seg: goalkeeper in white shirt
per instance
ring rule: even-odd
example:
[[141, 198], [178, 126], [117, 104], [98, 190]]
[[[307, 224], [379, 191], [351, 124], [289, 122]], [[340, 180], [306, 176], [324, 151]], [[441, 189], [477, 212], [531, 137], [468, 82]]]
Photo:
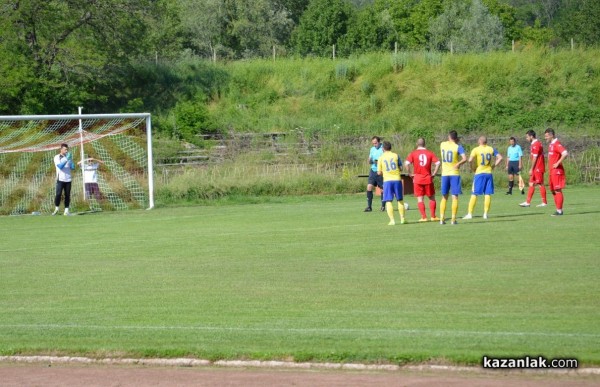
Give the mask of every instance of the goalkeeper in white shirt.
[[56, 168], [57, 177], [56, 188], [56, 193], [54, 201], [55, 209], [52, 215], [56, 215], [58, 213], [63, 191], [64, 193], [64, 215], [69, 215], [70, 198], [72, 177], [71, 176], [71, 172], [75, 169], [75, 165], [72, 160], [72, 156], [69, 150], [68, 144], [64, 143], [61, 144], [60, 153], [54, 157], [54, 164]]
[[77, 163], [82, 166], [84, 175], [84, 179], [86, 198], [88, 200], [93, 197], [97, 200], [102, 200], [102, 195], [99, 188], [98, 181], [98, 170], [100, 163], [105, 164], [102, 160], [91, 158], [90, 155], [86, 155], [87, 158]]

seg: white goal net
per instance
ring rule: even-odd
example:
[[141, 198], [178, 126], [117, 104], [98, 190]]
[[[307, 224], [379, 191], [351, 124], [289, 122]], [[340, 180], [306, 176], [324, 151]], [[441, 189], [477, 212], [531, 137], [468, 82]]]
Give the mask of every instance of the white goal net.
[[[56, 170], [53, 160], [63, 143], [68, 144], [77, 168], [72, 175], [71, 212], [107, 210], [120, 210], [136, 208], [150, 208], [154, 206], [153, 189], [151, 119], [149, 113], [124, 114], [21, 116], [0, 116], [0, 214], [11, 215], [34, 213], [49, 213], [53, 211], [56, 182]], [[97, 189], [90, 193], [85, 168], [93, 164], [97, 169], [95, 175]]]

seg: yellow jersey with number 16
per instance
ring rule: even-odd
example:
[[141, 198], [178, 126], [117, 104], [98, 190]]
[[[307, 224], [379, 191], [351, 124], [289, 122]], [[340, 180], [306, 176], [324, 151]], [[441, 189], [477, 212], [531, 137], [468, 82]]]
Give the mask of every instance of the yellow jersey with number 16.
[[386, 151], [379, 157], [378, 164], [378, 172], [382, 172], [384, 182], [389, 181], [401, 181], [400, 173], [402, 162], [397, 154], [390, 151]]

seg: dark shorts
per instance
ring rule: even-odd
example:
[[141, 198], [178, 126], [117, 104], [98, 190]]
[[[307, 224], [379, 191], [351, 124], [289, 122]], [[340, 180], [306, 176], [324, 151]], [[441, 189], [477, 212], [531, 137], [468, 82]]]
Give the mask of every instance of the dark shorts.
[[382, 175], [378, 175], [376, 171], [370, 170], [368, 180], [368, 184], [382, 188], [383, 188], [383, 177]]
[[98, 183], [85, 183], [85, 187], [86, 197], [87, 199], [94, 198], [97, 200], [101, 200], [102, 199], [102, 195], [99, 188]]
[[508, 174], [511, 175], [518, 175], [520, 171], [519, 166], [519, 161], [509, 161], [508, 168]]

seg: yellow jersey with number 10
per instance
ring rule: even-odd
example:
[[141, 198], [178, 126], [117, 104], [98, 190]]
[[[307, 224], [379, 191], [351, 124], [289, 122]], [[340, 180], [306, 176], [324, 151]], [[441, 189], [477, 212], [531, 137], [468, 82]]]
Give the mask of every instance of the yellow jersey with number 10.
[[387, 181], [400, 181], [401, 179], [400, 175], [402, 163], [398, 155], [390, 151], [386, 151], [379, 157], [378, 164], [378, 172], [382, 172], [384, 182]]
[[465, 154], [463, 146], [450, 141], [446, 141], [441, 143], [440, 148], [441, 153], [442, 171], [442, 176], [457, 176], [460, 174], [458, 169], [455, 169], [455, 165], [459, 162], [459, 156]]

